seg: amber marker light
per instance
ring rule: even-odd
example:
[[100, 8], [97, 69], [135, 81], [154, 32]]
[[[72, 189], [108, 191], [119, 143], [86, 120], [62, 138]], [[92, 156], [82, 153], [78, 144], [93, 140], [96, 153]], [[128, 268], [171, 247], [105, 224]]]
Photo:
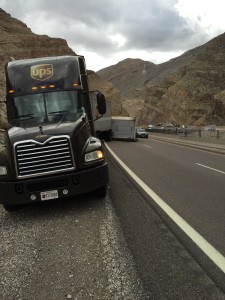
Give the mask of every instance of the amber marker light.
[[9, 90], [9, 94], [10, 94], [14, 93], [14, 90]]
[[35, 91], [37, 90], [37, 87], [32, 87], [32, 90]]
[[74, 87], [78, 86], [78, 83], [74, 83], [72, 84]]
[[53, 84], [49, 85], [49, 88], [55, 88], [55, 86], [56, 85]]
[[41, 89], [46, 89], [46, 86], [41, 86]]

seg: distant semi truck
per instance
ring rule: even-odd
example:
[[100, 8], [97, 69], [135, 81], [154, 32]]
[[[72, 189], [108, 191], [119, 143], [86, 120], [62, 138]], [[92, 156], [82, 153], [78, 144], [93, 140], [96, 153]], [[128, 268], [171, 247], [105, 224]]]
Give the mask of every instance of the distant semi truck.
[[92, 98], [92, 111], [94, 123], [94, 127], [95, 129], [96, 135], [99, 139], [107, 141], [111, 141], [112, 139], [112, 119], [111, 106], [111, 102], [107, 100], [106, 101], [106, 112], [104, 115], [100, 115], [99, 113], [97, 100], [95, 96], [93, 97]]
[[117, 139], [126, 140], [136, 141], [136, 119], [133, 117], [127, 117], [117, 116], [113, 116], [112, 119], [112, 127], [113, 139]]
[[94, 126], [96, 134], [96, 135], [99, 139], [107, 141], [111, 141], [112, 139], [135, 140], [136, 140], [136, 120], [134, 117], [112, 116], [111, 106], [111, 102], [107, 100], [106, 101], [106, 113], [102, 116], [100, 115], [98, 111], [97, 102], [96, 98], [93, 98], [91, 102], [92, 102], [92, 112], [94, 120]]

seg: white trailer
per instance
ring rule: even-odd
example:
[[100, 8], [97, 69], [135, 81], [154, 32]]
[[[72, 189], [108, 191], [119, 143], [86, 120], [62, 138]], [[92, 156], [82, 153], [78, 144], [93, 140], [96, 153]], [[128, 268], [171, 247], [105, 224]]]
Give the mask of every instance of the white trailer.
[[107, 100], [106, 101], [106, 113], [101, 117], [98, 112], [96, 97], [92, 97], [92, 111], [94, 122], [94, 126], [96, 134], [97, 137], [104, 140], [109, 141], [111, 141], [112, 137], [112, 125], [111, 106], [111, 102]]
[[112, 119], [112, 129], [113, 139], [117, 139], [128, 140], [136, 141], [136, 119], [133, 117], [129, 117], [113, 116]]

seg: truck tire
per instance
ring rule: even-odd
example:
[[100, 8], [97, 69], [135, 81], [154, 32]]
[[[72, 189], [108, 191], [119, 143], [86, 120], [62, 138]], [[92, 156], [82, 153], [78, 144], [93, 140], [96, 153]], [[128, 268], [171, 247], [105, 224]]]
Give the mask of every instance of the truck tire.
[[18, 205], [3, 205], [4, 209], [9, 212], [12, 212], [18, 210], [20, 206]]
[[95, 198], [101, 198], [106, 196], [108, 187], [106, 186], [108, 185], [104, 186], [94, 191], [92, 194]]
[[111, 142], [112, 140], [112, 131], [111, 130], [107, 132], [106, 137], [106, 141]]

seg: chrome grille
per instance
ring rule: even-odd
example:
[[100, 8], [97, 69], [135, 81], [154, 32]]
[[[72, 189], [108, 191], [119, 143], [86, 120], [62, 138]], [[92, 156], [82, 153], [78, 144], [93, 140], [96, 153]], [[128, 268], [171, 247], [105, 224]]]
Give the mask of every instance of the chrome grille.
[[71, 149], [70, 140], [68, 136], [60, 136], [56, 137], [51, 137], [46, 141], [42, 143], [33, 140], [29, 140], [21, 142], [15, 143], [15, 154], [17, 169], [17, 173], [18, 177], [29, 177], [46, 174], [59, 172], [61, 171], [74, 169], [73, 158], [71, 153]]

